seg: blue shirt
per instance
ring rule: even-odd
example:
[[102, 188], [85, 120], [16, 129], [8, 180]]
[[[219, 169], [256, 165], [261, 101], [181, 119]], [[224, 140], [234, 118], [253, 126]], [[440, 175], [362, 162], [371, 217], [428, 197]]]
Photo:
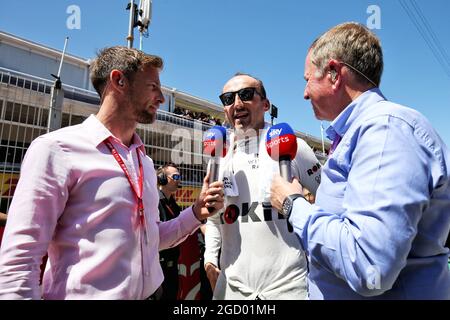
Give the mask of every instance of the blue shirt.
[[290, 220], [308, 256], [309, 262], [309, 293], [311, 299], [450, 299], [450, 272], [447, 265], [449, 249], [444, 246], [450, 227], [450, 152], [427, 120], [416, 111], [387, 101], [378, 89], [372, 89], [362, 94], [343, 110], [327, 130], [328, 136], [333, 140], [337, 134], [343, 138], [322, 169], [322, 181], [317, 193], [316, 204], [312, 206], [301, 197], [295, 201]]

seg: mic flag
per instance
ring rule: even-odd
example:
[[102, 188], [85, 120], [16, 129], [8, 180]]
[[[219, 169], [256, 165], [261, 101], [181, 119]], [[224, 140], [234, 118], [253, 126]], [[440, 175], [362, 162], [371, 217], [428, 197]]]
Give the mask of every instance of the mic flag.
[[273, 126], [267, 131], [266, 138], [266, 149], [269, 155], [274, 161], [287, 160], [292, 160], [295, 158], [297, 151], [297, 139], [293, 130], [287, 123], [280, 123]]
[[[275, 161], [279, 162], [280, 174], [286, 181], [290, 182], [292, 181], [291, 162], [295, 157], [297, 153], [297, 139], [293, 130], [287, 123], [280, 123], [273, 126], [267, 131], [266, 140], [266, 149], [271, 158]], [[289, 232], [293, 232], [293, 227], [287, 220], [287, 227]]]
[[203, 153], [212, 157], [224, 157], [226, 154], [226, 129], [221, 126], [214, 126], [206, 131], [204, 135], [203, 142]]
[[[207, 155], [211, 156], [210, 163], [210, 171], [209, 184], [218, 181], [219, 176], [219, 172], [220, 158], [225, 157], [226, 153], [226, 129], [221, 126], [215, 126], [206, 131], [204, 136], [203, 143], [203, 153]], [[214, 207], [208, 207], [208, 210], [210, 213], [214, 211]]]

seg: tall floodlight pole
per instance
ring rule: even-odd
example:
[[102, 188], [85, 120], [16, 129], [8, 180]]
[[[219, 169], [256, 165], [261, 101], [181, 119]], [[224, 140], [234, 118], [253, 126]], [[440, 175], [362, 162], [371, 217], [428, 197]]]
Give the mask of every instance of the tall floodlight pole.
[[140, 33], [139, 50], [141, 50], [142, 52], [143, 48], [143, 35], [144, 34]]
[[136, 5], [134, 4], [134, 0], [130, 0], [130, 2], [127, 8], [128, 11], [128, 9], [130, 10], [129, 29], [127, 40], [128, 49], [133, 47], [134, 35], [134, 31], [136, 15]]
[[140, 0], [139, 9], [137, 12], [138, 17], [137, 18], [137, 26], [139, 26], [140, 38], [140, 44], [139, 49], [143, 51], [143, 38], [146, 37], [146, 39], [149, 35], [148, 29], [151, 22], [152, 12], [152, 0]]
[[60, 77], [64, 58], [69, 37], [66, 37], [61, 59], [57, 75], [51, 74], [55, 79], [54, 85], [51, 90], [49, 113], [48, 119], [47, 132], [50, 132], [58, 129], [61, 127], [62, 117], [62, 109], [64, 98], [64, 91], [62, 87], [62, 83]]
[[134, 39], [134, 28], [138, 26], [139, 27], [140, 37], [139, 49], [142, 50], [142, 37], [148, 37], [148, 28], [150, 24], [151, 20], [152, 0], [140, 0], [139, 8], [134, 2], [134, 0], [131, 0], [126, 9], [130, 10], [129, 29], [127, 40], [128, 48], [132, 48]]

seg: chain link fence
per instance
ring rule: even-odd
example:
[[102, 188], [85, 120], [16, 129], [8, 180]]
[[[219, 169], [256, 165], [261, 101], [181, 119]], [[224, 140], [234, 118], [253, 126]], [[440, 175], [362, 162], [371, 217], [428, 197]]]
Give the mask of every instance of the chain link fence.
[[[20, 166], [26, 151], [32, 141], [39, 136], [46, 133], [49, 113], [50, 93], [52, 82], [47, 80], [0, 70], [0, 190], [0, 212], [7, 212], [20, 174]], [[152, 125], [138, 125], [137, 132], [144, 142], [147, 153], [153, 160], [156, 168], [168, 162], [178, 163], [183, 179], [183, 188], [178, 191], [177, 198], [182, 206], [190, 205], [198, 195], [203, 178], [206, 172], [206, 163], [202, 156], [202, 149], [201, 145], [203, 132], [212, 126], [196, 120], [186, 119], [182, 117], [159, 109], [157, 116], [157, 121]], [[81, 123], [91, 114], [96, 114], [98, 110], [99, 98], [95, 93], [69, 86], [64, 86], [64, 98], [61, 128]]]

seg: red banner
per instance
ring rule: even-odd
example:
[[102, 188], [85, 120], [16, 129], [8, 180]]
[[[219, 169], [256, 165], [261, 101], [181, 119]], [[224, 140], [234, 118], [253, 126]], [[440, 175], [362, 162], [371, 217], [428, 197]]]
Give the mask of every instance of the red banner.
[[177, 298], [177, 300], [201, 300], [200, 293], [200, 250], [198, 240], [198, 236], [197, 232], [187, 238], [184, 242], [180, 244], [180, 254], [178, 262], [179, 266], [179, 288]]

